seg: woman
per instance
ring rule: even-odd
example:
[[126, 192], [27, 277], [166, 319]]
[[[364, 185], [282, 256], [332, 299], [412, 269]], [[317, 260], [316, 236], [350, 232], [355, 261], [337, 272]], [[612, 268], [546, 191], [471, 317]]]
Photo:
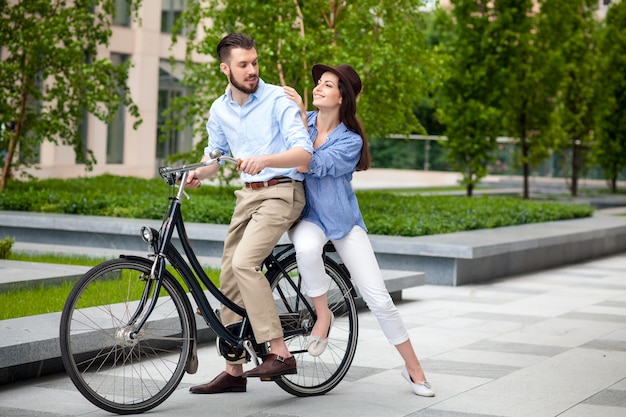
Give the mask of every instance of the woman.
[[325, 243], [330, 239], [344, 262], [369, 308], [375, 316], [389, 342], [395, 346], [405, 363], [401, 374], [410, 384], [414, 393], [421, 396], [435, 396], [434, 392], [426, 379], [420, 363], [413, 349], [408, 333], [388, 292], [368, 237], [357, 199], [350, 185], [353, 172], [368, 169], [371, 161], [366, 137], [356, 114], [356, 99], [362, 88], [362, 82], [356, 71], [349, 65], [330, 66], [318, 64], [313, 66], [312, 73], [316, 86], [313, 90], [313, 104], [318, 110], [314, 112], [305, 112], [301, 98], [293, 88], [285, 87], [285, 93], [301, 107], [314, 149], [310, 165], [297, 168], [305, 174], [306, 205], [303, 211], [301, 220], [288, 233], [295, 246], [298, 266], [304, 282], [305, 290], [312, 300], [318, 316], [309, 339], [308, 350], [311, 355], [318, 356], [325, 350], [333, 318], [327, 302], [328, 279], [325, 273], [321, 255]]

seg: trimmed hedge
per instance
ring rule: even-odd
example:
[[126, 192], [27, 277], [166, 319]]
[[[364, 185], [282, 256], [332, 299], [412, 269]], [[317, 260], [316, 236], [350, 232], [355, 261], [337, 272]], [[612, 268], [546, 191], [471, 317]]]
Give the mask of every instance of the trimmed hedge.
[[589, 217], [594, 209], [590, 206], [573, 205], [555, 202], [538, 202], [514, 197], [482, 196], [469, 198], [457, 196], [424, 196], [390, 192], [358, 192], [359, 202], [369, 233], [386, 235], [414, 236], [440, 234], [463, 231], [578, 218]]
[[[593, 213], [593, 207], [586, 205], [576, 205], [554, 202], [524, 200], [520, 198], [488, 196], [468, 198], [457, 196], [421, 196], [418, 191], [358, 191], [357, 195], [370, 234], [414, 236], [435, 234], [586, 217]], [[21, 181], [12, 181], [4, 191], [0, 192], [0, 210], [31, 211], [133, 218], [162, 219], [167, 206], [168, 186], [160, 179], [145, 179], [107, 175], [94, 177], [62, 180], [56, 179]], [[235, 205], [234, 191], [239, 187], [218, 187], [204, 186], [198, 189], [186, 191], [191, 198], [184, 201], [183, 211], [186, 222], [228, 224]]]

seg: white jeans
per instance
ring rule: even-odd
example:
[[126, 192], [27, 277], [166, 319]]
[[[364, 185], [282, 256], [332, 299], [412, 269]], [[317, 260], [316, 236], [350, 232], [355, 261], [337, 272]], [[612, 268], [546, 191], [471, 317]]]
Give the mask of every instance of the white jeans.
[[[384, 334], [392, 345], [397, 345], [408, 340], [409, 336], [396, 307], [384, 284], [383, 277], [367, 234], [361, 227], [356, 226], [341, 240], [331, 240], [348, 270], [361, 295], [369, 308], [376, 318]], [[305, 293], [312, 297], [323, 295], [329, 290], [329, 279], [325, 272], [322, 256], [323, 247], [328, 240], [323, 231], [316, 225], [310, 222], [300, 221], [289, 232], [289, 236], [295, 247], [299, 272], [303, 278], [303, 284]]]

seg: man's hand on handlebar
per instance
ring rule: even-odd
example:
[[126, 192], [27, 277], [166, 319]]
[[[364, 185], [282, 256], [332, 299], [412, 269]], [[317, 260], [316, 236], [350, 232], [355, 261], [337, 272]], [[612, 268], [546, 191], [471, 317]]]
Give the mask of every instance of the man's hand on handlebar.
[[237, 166], [237, 170], [241, 172], [245, 172], [246, 174], [253, 175], [257, 175], [266, 167], [265, 158], [264, 156], [252, 156], [254, 157], [249, 157], [242, 160], [238, 160]]
[[201, 162], [210, 165], [201, 166], [189, 171], [186, 179], [185, 188], [191, 189], [200, 188], [202, 180], [212, 177], [219, 169], [219, 165], [214, 158], [204, 157]]
[[198, 188], [201, 186], [201, 181], [196, 175], [196, 170], [192, 170], [194, 171], [190, 171], [187, 177], [185, 188], [193, 189]]

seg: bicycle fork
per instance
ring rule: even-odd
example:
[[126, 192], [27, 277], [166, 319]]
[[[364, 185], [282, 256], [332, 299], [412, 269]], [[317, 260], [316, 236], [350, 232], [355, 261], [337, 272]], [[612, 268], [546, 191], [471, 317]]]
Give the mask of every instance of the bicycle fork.
[[[165, 266], [165, 262], [163, 256], [157, 255], [151, 270], [150, 276], [144, 278], [146, 283], [137, 308], [124, 328], [127, 335], [128, 342], [135, 341], [139, 333], [148, 319], [157, 303], [161, 287], [161, 279]], [[150, 298], [150, 302], [147, 308], [146, 307]], [[141, 316], [145, 309], [145, 314]]]

